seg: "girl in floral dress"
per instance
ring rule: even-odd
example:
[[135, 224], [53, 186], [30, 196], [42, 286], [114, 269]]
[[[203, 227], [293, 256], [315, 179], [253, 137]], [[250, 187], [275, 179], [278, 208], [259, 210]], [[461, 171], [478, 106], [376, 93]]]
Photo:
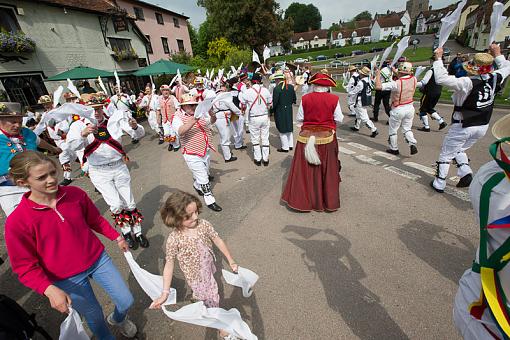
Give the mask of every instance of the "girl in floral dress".
[[[150, 308], [159, 308], [168, 299], [174, 268], [174, 260], [177, 259], [186, 281], [193, 291], [193, 299], [203, 301], [206, 307], [219, 307], [219, 301], [218, 288], [214, 276], [216, 269], [214, 263], [214, 256], [211, 244], [215, 244], [228, 261], [232, 271], [237, 272], [238, 266], [233, 259], [227, 246], [209, 222], [198, 217], [202, 204], [197, 197], [185, 192], [179, 191], [170, 195], [160, 210], [163, 223], [173, 229], [166, 242], [166, 262], [163, 273], [164, 282], [161, 296], [152, 302]], [[221, 329], [219, 334], [226, 339], [234, 339]]]

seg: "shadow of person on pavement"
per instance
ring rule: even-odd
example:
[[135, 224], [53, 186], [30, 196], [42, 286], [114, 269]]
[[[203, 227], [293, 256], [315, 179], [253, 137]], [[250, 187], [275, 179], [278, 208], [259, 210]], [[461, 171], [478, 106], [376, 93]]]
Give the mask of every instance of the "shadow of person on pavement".
[[[391, 317], [380, 302], [379, 297], [372, 292], [359, 281], [367, 276], [360, 264], [349, 251], [351, 245], [350, 241], [333, 230], [329, 229], [324, 230], [288, 225], [281, 231], [285, 233], [294, 232], [303, 238], [287, 238], [287, 240], [303, 250], [302, 259], [308, 270], [317, 275], [323, 286], [327, 301], [330, 308], [341, 315], [344, 321], [354, 334], [361, 339], [380, 339], [382, 334], [387, 339], [404, 339], [408, 338], [399, 326]], [[328, 239], [318, 239], [319, 237]]]
[[449, 231], [445, 227], [418, 220], [412, 220], [397, 230], [399, 238], [411, 252], [437, 271], [444, 277], [455, 283], [457, 283], [465, 270], [469, 268], [473, 260], [476, 249], [468, 239]]

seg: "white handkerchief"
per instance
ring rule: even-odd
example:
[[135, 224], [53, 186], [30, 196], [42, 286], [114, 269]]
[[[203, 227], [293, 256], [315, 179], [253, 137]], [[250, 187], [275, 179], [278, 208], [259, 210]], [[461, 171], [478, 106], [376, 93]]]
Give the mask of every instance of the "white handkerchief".
[[247, 298], [251, 296], [253, 292], [253, 287], [260, 277], [257, 274], [250, 270], [242, 267], [238, 267], [238, 272], [237, 274], [224, 270], [222, 270], [223, 277], [228, 284], [238, 287], [242, 288], [243, 296]]
[[[196, 108], [195, 111], [194, 116], [197, 120], [203, 117], [207, 117], [208, 115], [209, 110], [212, 108], [214, 97], [209, 97], [209, 91], [206, 94], [206, 99], [199, 103]], [[210, 92], [214, 93], [215, 92], [211, 91]]]
[[427, 67], [422, 66], [418, 66], [415, 71], [415, 77], [418, 78], [421, 74], [426, 68]]
[[[149, 297], [154, 300], [160, 296], [162, 292], [163, 288], [163, 277], [161, 276], [152, 274], [145, 270], [140, 267], [134, 259], [131, 252], [125, 252], [124, 254], [130, 268], [130, 269], [140, 286]], [[176, 291], [174, 288], [170, 288], [170, 292], [169, 296], [167, 300], [163, 305], [176, 304]]]
[[66, 319], [62, 323], [60, 327], [60, 331], [59, 340], [88, 340], [90, 339], [88, 335], [85, 331], [80, 317], [78, 313], [73, 309], [69, 307], [70, 312]]
[[220, 308], [207, 308], [202, 301], [185, 306], [174, 312], [169, 312], [164, 306], [162, 309], [166, 316], [174, 320], [197, 325], [217, 329], [222, 329], [242, 339], [251, 340], [258, 340], [257, 336], [252, 333], [249, 327], [242, 319], [238, 310], [234, 308], [227, 310]]

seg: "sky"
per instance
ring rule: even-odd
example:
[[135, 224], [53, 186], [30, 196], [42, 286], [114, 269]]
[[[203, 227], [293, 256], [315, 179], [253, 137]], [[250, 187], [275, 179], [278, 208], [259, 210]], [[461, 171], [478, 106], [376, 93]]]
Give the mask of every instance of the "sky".
[[[319, 10], [322, 16], [322, 28], [328, 29], [333, 22], [337, 22], [341, 19], [346, 20], [350, 19], [360, 12], [368, 9], [374, 15], [376, 12], [381, 13], [385, 13], [388, 9], [398, 11], [405, 9], [405, 0], [366, 0], [362, 1], [344, 0], [316, 0], [312, 2]], [[196, 29], [206, 18], [205, 9], [196, 5], [196, 0], [144, 0], [144, 1], [158, 5], [158, 6], [167, 8], [177, 13], [182, 13], [190, 18], [191, 22]], [[457, 1], [454, 0], [429, 0], [429, 3], [434, 9], [444, 7]], [[281, 9], [285, 10], [292, 2], [297, 2], [307, 4], [312, 3], [311, 1], [281, 0], [277, 0]]]

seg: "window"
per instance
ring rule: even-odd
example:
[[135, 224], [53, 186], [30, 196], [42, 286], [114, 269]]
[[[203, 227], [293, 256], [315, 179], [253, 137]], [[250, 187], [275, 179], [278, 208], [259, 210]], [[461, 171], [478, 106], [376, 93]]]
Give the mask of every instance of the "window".
[[173, 17], [175, 18], [173, 18], [174, 27], [175, 27], [179, 28], [180, 26], [178, 18]]
[[179, 51], [180, 52], [184, 52], [185, 50], [184, 44], [183, 40], [177, 39], [177, 43]]
[[146, 35], [147, 41], [148, 39], [147, 46], [147, 51], [149, 54], [153, 54], [153, 51], [151, 42], [150, 35]]
[[108, 38], [110, 43], [111, 47], [112, 50], [125, 51], [131, 51], [132, 49], [130, 39], [109, 38]]
[[165, 37], [161, 37], [164, 53], [169, 54], [170, 52], [168, 43], [168, 39]]
[[144, 17], [143, 9], [139, 7], [133, 7], [136, 19], [139, 20], [143, 21], [145, 20]]
[[163, 25], [164, 25], [163, 15], [160, 13], [155, 13], [156, 19], [158, 24]]
[[19, 30], [20, 30], [19, 24], [18, 24], [15, 13], [14, 12], [11, 8], [0, 7], [0, 30], [4, 30], [10, 32], [15, 32]]

